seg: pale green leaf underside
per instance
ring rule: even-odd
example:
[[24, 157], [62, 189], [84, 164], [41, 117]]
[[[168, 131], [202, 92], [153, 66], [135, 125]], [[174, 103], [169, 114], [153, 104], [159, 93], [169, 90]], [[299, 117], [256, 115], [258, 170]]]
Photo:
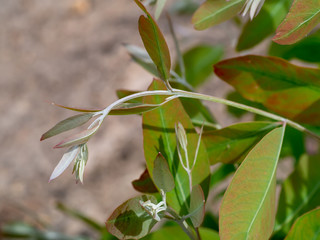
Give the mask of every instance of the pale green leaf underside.
[[284, 134], [284, 126], [273, 130], [269, 133], [252, 149], [236, 172], [225, 194], [220, 210], [220, 217], [219, 221], [220, 233], [220, 237], [225, 240], [232, 239], [242, 240], [253, 239], [268, 239], [272, 232], [274, 223], [275, 213], [275, 192], [276, 170]]

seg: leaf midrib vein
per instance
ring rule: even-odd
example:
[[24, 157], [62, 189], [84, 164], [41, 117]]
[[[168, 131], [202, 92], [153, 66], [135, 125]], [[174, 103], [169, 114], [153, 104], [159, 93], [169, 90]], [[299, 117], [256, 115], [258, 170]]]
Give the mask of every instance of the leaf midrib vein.
[[232, 4], [224, 6], [226, 7], [220, 8], [216, 11], [215, 12], [211, 12], [207, 17], [203, 18], [195, 24], [197, 25], [202, 24], [202, 23], [207, 21], [208, 19], [212, 18], [217, 15], [229, 8], [233, 7], [234, 5], [238, 4], [244, 0], [239, 0], [237, 1], [236, 1]]

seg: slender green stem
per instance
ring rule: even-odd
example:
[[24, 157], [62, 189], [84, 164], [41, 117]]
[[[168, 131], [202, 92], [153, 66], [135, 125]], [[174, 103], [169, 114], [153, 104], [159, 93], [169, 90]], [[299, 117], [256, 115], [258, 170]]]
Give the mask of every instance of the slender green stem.
[[180, 217], [174, 210], [169, 207], [168, 206], [166, 211], [174, 218], [174, 221], [176, 221], [182, 229], [189, 237], [191, 240], [195, 240], [197, 239], [192, 232], [186, 223], [185, 220]]
[[168, 12], [167, 14], [167, 20], [168, 18], [170, 32], [172, 36], [174, 41], [175, 47], [177, 53], [179, 66], [180, 68], [182, 78], [185, 82], [186, 76], [185, 65], [183, 59], [180, 49], [178, 40], [177, 39], [173, 26], [173, 24], [170, 16]]
[[298, 130], [306, 133], [314, 137], [320, 141], [320, 136], [319, 136], [312, 132], [307, 129], [301, 125], [295, 122], [277, 115], [252, 107], [242, 104], [228, 100], [208, 95], [176, 89], [170, 90], [162, 90], [146, 91], [140, 92], [127, 96], [116, 101], [108, 106], [108, 107], [101, 111], [102, 114], [101, 118], [104, 119], [109, 113], [112, 109], [127, 101], [141, 97], [147, 96], [158, 95], [165, 95], [174, 97], [191, 98], [219, 103], [234, 107], [240, 109], [260, 115], [264, 116], [277, 121], [286, 122], [290, 126]]
[[177, 89], [173, 89], [173, 93], [178, 95], [180, 97], [192, 98], [220, 103], [250, 112], [270, 118], [278, 121], [285, 122], [290, 126], [298, 130], [306, 133], [320, 140], [320, 136], [319, 136], [312, 132], [307, 129], [301, 125], [295, 122], [277, 115], [252, 107], [242, 104], [228, 100], [212, 96], [197, 93], [185, 91]]

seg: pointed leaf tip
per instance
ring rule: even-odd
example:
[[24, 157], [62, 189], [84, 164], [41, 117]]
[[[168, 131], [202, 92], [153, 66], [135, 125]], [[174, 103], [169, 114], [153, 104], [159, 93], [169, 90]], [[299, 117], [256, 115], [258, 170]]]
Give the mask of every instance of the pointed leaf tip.
[[153, 177], [155, 185], [160, 189], [161, 189], [165, 192], [168, 192], [172, 190], [175, 186], [175, 184], [173, 176], [171, 172], [170, 171], [169, 166], [166, 159], [165, 159], [161, 153], [158, 153], [158, 154], [154, 162]]
[[61, 175], [70, 164], [76, 157], [79, 153], [79, 147], [78, 145], [70, 148], [68, 150], [63, 156], [59, 163], [58, 164], [55, 168], [50, 177], [49, 182]]

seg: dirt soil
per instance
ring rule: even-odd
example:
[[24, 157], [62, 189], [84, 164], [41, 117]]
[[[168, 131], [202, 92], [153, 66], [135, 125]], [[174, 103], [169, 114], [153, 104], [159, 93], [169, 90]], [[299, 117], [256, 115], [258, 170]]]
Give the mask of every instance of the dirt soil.
[[[59, 121], [75, 113], [52, 106], [50, 102], [76, 107], [91, 108], [103, 108], [116, 99], [115, 90], [122, 88], [136, 90], [145, 90], [153, 78], [131, 60], [122, 43], [129, 43], [142, 46], [137, 29], [137, 21], [141, 11], [129, 0], [68, 0], [60, 1], [38, 0], [1, 0], [0, 17], [0, 108], [1, 112], [0, 123], [0, 224], [12, 221], [25, 221], [40, 226], [44, 224], [52, 230], [72, 234], [84, 233], [89, 231], [86, 227], [58, 211], [54, 205], [59, 201], [70, 207], [77, 209], [103, 223], [112, 212], [116, 206], [130, 197], [137, 195], [131, 185], [131, 181], [137, 178], [143, 170], [144, 162], [142, 143], [141, 118], [136, 116], [109, 117], [88, 145], [89, 149], [89, 159], [85, 172], [84, 184], [76, 184], [70, 168], [58, 179], [48, 183], [49, 176], [65, 150], [53, 150], [52, 146], [60, 141], [62, 137], [55, 137], [43, 142], [39, 141], [41, 135]], [[211, 44], [222, 44], [226, 46], [226, 58], [233, 55], [232, 49], [239, 31], [233, 23], [226, 23], [204, 32], [195, 32], [190, 23], [190, 17], [177, 17], [173, 19], [183, 50], [201, 41]], [[216, 79], [212, 79], [201, 91], [222, 97], [230, 88]], [[225, 126], [233, 121], [229, 116], [223, 115], [224, 108], [219, 105], [212, 105], [216, 116]], [[166, 19], [162, 17], [159, 23], [168, 39], [170, 49], [174, 48], [169, 34]]]

